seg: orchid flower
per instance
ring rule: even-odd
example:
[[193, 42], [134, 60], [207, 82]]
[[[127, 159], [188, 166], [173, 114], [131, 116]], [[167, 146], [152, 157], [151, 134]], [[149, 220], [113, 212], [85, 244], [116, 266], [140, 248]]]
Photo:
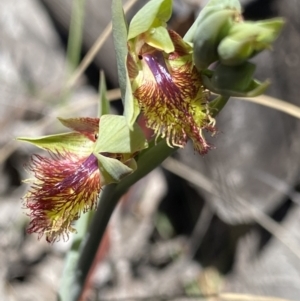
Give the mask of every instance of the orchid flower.
[[[127, 72], [130, 80], [133, 97], [138, 104], [140, 111], [144, 114], [147, 127], [153, 130], [156, 136], [165, 138], [170, 147], [184, 147], [190, 137], [195, 148], [200, 154], [205, 154], [212, 146], [206, 140], [203, 134], [203, 129], [213, 134], [216, 132], [215, 121], [211, 115], [208, 106], [208, 93], [203, 86], [200, 73], [193, 64], [193, 48], [180, 37], [176, 32], [166, 29], [165, 23], [171, 15], [170, 6], [162, 7], [167, 1], [156, 1], [158, 9], [164, 13], [157, 13], [146, 25], [141, 26], [140, 14], [143, 14], [143, 9], [147, 9], [147, 5], [133, 18], [129, 26], [128, 41]], [[151, 0], [148, 5], [154, 5]]]
[[[37, 233], [40, 239], [45, 234], [47, 242], [54, 242], [62, 238], [68, 238], [69, 233], [74, 231], [73, 222], [79, 218], [81, 214], [96, 207], [100, 191], [103, 186], [113, 182], [117, 182], [137, 168], [133, 158], [136, 152], [146, 147], [141, 131], [136, 126], [135, 137], [135, 144], [122, 153], [118, 153], [118, 145], [111, 147], [106, 141], [115, 139], [109, 139], [108, 134], [116, 136], [121, 135], [126, 139], [126, 128], [125, 119], [121, 116], [105, 115], [100, 118], [81, 118], [59, 119], [62, 124], [73, 130], [73, 132], [36, 138], [18, 138], [28, 142], [48, 151], [48, 156], [34, 155], [27, 168], [35, 177], [26, 181], [31, 183], [31, 187], [23, 199], [25, 208], [29, 210], [30, 222], [27, 233]], [[99, 122], [106, 128], [103, 132], [99, 131]], [[103, 150], [101, 144], [106, 145]], [[107, 125], [112, 124], [114, 129]], [[116, 152], [111, 151], [113, 147]], [[118, 122], [118, 126], [113, 125]]]
[[[244, 97], [252, 97], [262, 94], [269, 85], [269, 81], [261, 82], [253, 78], [256, 66], [248, 60], [264, 49], [270, 49], [272, 44], [279, 34], [284, 22], [281, 18], [277, 18], [259, 22], [245, 22], [242, 16], [241, 6], [238, 0], [228, 0], [224, 1], [214, 0], [209, 1], [185, 36], [181, 38], [176, 32], [168, 30], [166, 22], [170, 19], [172, 12], [172, 0], [151, 0], [137, 12], [128, 26], [124, 18], [122, 9], [118, 0], [113, 0], [113, 30], [117, 56], [119, 77], [121, 92], [124, 105], [124, 111], [129, 127], [133, 124], [140, 113], [144, 115], [147, 127], [153, 130], [156, 138], [160, 136], [165, 139], [169, 146], [184, 148], [189, 138], [193, 142], [195, 150], [204, 155], [213, 147], [206, 141], [203, 132], [207, 131], [214, 135], [216, 131], [214, 116], [218, 114], [231, 96]], [[211, 100], [210, 91], [217, 95]]]

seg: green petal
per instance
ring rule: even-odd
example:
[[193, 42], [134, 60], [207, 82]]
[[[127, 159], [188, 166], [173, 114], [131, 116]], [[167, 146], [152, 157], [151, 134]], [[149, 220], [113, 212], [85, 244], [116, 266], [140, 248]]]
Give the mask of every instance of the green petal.
[[229, 36], [224, 39], [223, 39], [219, 45], [218, 50], [219, 58], [222, 64], [229, 66], [237, 66], [243, 63], [252, 56], [254, 51], [252, 46], [252, 42], [250, 41], [241, 41], [234, 39]]
[[167, 29], [164, 27], [160, 26], [160, 27], [153, 28], [145, 34], [145, 42], [151, 46], [158, 49], [162, 50], [167, 53], [170, 53], [174, 51], [174, 46]]
[[229, 36], [231, 36], [241, 40], [252, 40], [257, 39], [262, 42], [269, 43], [273, 42], [278, 36], [284, 25], [284, 20], [281, 18], [276, 18], [260, 21], [254, 22], [248, 21], [240, 23], [237, 23], [233, 25], [229, 32]]
[[126, 59], [128, 50], [127, 47], [127, 40], [128, 26], [124, 16], [124, 13], [121, 0], [112, 0], [112, 23], [113, 37], [116, 54], [118, 74], [119, 84], [120, 87], [122, 100], [124, 101], [126, 88]]
[[99, 128], [99, 118], [84, 117], [74, 118], [64, 118], [58, 117], [58, 119], [64, 126], [69, 128], [80, 133], [88, 133], [92, 135], [93, 135], [98, 132]]
[[69, 152], [74, 153], [80, 156], [87, 156], [91, 154], [93, 150], [94, 146], [94, 142], [90, 140], [82, 134], [73, 132], [75, 133], [65, 133], [56, 135], [52, 135], [35, 138], [22, 137], [16, 138], [18, 140], [30, 143], [40, 148], [52, 151], [53, 152]]
[[136, 164], [134, 159], [129, 160], [128, 163], [129, 166], [123, 163], [116, 159], [107, 157], [100, 154], [96, 154], [99, 164], [99, 169], [101, 176], [101, 185], [103, 186], [112, 183], [116, 183], [118, 182], [126, 176], [132, 173], [136, 168]]
[[172, 12], [172, 0], [152, 0], [142, 7], [132, 19], [130, 23], [128, 36], [128, 40], [129, 40], [147, 31], [152, 27], [164, 26], [166, 22], [170, 19]]
[[105, 78], [105, 75], [103, 71], [102, 70], [100, 76], [99, 95], [99, 99], [98, 116], [101, 117], [102, 115], [109, 114], [110, 112], [110, 108], [109, 101], [107, 97], [107, 90]]
[[138, 125], [134, 124], [132, 132], [127, 124], [126, 118], [123, 116], [109, 115], [105, 115], [101, 117], [100, 123], [100, 127], [99, 136], [96, 143], [95, 152], [94, 150], [95, 155], [98, 153], [129, 153], [131, 154], [141, 150], [147, 147], [147, 142], [142, 131]]

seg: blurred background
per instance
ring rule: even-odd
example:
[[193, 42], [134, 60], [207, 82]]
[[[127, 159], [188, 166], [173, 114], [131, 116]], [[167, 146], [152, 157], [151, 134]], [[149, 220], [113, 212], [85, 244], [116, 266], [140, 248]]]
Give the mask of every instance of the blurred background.
[[[180, 151], [133, 187], [122, 199], [111, 220], [105, 240], [98, 254], [98, 259], [86, 289], [85, 300], [124, 300], [184, 300], [186, 295], [191, 300], [203, 300], [192, 296], [205, 294], [204, 300], [244, 300], [264, 300], [249, 295], [274, 297], [290, 300], [300, 300], [300, 194], [300, 124], [298, 120], [281, 112], [233, 98], [217, 118], [219, 134], [210, 141], [217, 147], [203, 158], [195, 153], [191, 145]], [[99, 71], [104, 69], [108, 86], [114, 112], [123, 112], [119, 98], [116, 66], [112, 38], [108, 39], [89, 67], [68, 93], [63, 90], [75, 67], [99, 37], [110, 20], [110, 0], [0, 0], [0, 173], [0, 301], [54, 301], [59, 286], [65, 255], [70, 246], [71, 240], [50, 245], [34, 236], [25, 234], [29, 219], [22, 207], [22, 197], [28, 188], [22, 180], [28, 177], [24, 167], [32, 154], [39, 151], [33, 147], [15, 141], [16, 136], [35, 136], [55, 133], [63, 130], [55, 117], [97, 116]], [[256, 59], [258, 80], [271, 79], [272, 84], [266, 94], [300, 106], [300, 51], [300, 0], [246, 0], [242, 2], [245, 19], [252, 20], [283, 16], [287, 23], [273, 50], [260, 54]], [[195, 0], [174, 0], [174, 13], [169, 26], [183, 35], [207, 1]], [[84, 29], [78, 55], [67, 48], [72, 10], [83, 3], [84, 26], [80, 26], [80, 12], [71, 26]], [[147, 1], [141, 0], [127, 13], [128, 19]], [[240, 294], [233, 297], [216, 297], [221, 292]]]

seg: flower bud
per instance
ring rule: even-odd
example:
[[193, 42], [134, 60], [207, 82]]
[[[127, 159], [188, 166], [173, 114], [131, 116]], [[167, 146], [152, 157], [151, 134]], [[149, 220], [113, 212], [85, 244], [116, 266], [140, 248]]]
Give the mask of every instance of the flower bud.
[[221, 40], [226, 36], [234, 22], [234, 19], [237, 15], [237, 11], [231, 9], [217, 10], [210, 9], [205, 11], [207, 12], [203, 17], [199, 23], [195, 31], [194, 40], [193, 38], [194, 46], [194, 62], [198, 70], [205, 69], [212, 63], [218, 60], [218, 51], [217, 53], [218, 46]]
[[232, 66], [236, 66], [242, 64], [249, 59], [258, 53], [266, 49], [270, 49], [272, 44], [278, 36], [281, 30], [284, 23], [281, 18], [278, 18], [270, 20], [257, 22], [249, 22], [237, 23], [233, 25], [229, 31], [227, 36], [221, 41], [218, 47], [218, 51], [219, 59], [224, 65]]

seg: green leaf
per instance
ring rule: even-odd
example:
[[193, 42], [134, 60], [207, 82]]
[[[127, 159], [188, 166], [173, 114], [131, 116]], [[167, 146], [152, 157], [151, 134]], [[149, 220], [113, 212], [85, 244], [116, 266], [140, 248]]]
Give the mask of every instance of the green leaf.
[[128, 40], [129, 40], [147, 31], [152, 27], [165, 26], [165, 23], [170, 19], [172, 12], [172, 0], [151, 0], [139, 10], [136, 14], [132, 19], [130, 23], [128, 35]]
[[87, 156], [91, 154], [95, 143], [83, 135], [79, 133], [73, 132], [75, 133], [65, 133], [56, 135], [52, 135], [35, 138], [20, 137], [16, 140], [27, 142], [32, 144], [40, 148], [48, 150], [55, 152], [59, 152], [63, 153], [67, 151], [68, 152], [76, 154], [80, 156]]
[[126, 119], [128, 127], [132, 130], [133, 130], [133, 126], [140, 112], [140, 108], [138, 104], [136, 99], [133, 96], [133, 95], [130, 78], [129, 77], [128, 71], [126, 69], [126, 90], [124, 108], [124, 115]]
[[118, 182], [126, 176], [132, 173], [136, 168], [136, 164], [134, 159], [129, 160], [128, 163], [131, 166], [128, 166], [116, 159], [107, 157], [100, 154], [96, 154], [99, 164], [98, 162], [99, 169], [101, 176], [101, 184], [102, 186]]
[[123, 102], [125, 98], [126, 84], [126, 59], [128, 51], [127, 44], [127, 40], [128, 26], [125, 18], [121, 0], [112, 0], [112, 31], [116, 54], [119, 83], [120, 89]]
[[95, 153], [133, 153], [141, 150], [147, 147], [147, 142], [142, 131], [138, 125], [134, 124], [132, 132], [127, 124], [126, 118], [124, 116], [108, 115], [103, 115], [100, 121], [100, 127], [99, 136], [97, 140], [95, 149]]
[[104, 72], [102, 71], [101, 70], [100, 76], [99, 95], [99, 101], [98, 116], [101, 117], [102, 115], [109, 114], [110, 110], [110, 108], [109, 101], [107, 97], [107, 90]]

